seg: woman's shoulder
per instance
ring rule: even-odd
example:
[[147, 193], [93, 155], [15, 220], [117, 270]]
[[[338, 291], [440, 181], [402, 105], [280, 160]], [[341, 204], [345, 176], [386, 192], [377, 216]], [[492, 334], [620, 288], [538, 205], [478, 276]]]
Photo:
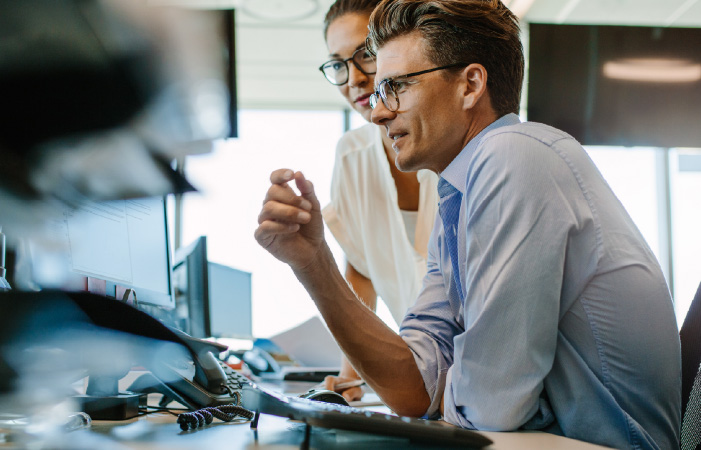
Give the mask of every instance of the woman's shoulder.
[[337, 146], [337, 156], [345, 156], [351, 154], [373, 151], [377, 145], [381, 145], [381, 138], [379, 126], [372, 124], [367, 124], [358, 128], [346, 132], [340, 139]]

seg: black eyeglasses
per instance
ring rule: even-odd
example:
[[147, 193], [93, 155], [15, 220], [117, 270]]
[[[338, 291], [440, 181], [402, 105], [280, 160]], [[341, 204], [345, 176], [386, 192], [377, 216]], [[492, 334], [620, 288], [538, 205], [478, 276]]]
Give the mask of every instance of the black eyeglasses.
[[463, 63], [461, 62], [417, 72], [407, 74], [385, 79], [380, 82], [375, 92], [370, 96], [369, 101], [371, 108], [374, 110], [380, 100], [389, 111], [394, 112], [399, 109], [399, 103], [398, 92], [401, 88], [403, 84], [402, 80], [424, 74], [432, 72], [451, 68], [468, 66], [471, 63]]
[[354, 52], [350, 58], [344, 59], [333, 59], [321, 65], [319, 69], [324, 75], [329, 82], [335, 85], [342, 85], [348, 82], [350, 69], [348, 62], [352, 62], [355, 67], [365, 75], [372, 75], [376, 73], [376, 63], [374, 57], [365, 47], [361, 47]]

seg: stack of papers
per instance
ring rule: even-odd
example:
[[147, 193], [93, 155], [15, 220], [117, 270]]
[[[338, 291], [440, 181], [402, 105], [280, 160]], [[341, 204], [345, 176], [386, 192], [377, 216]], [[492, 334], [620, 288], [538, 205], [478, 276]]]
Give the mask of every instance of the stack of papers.
[[306, 321], [290, 329], [270, 338], [270, 340], [292, 359], [298, 365], [290, 366], [283, 366], [281, 375], [285, 379], [293, 379], [309, 381], [323, 380], [324, 376], [338, 373], [341, 364], [342, 352], [331, 334], [318, 316], [314, 316]]

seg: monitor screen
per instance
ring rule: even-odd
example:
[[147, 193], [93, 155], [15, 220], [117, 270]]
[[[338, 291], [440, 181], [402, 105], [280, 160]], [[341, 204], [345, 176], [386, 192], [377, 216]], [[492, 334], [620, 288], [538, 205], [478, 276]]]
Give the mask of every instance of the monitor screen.
[[701, 147], [701, 129], [698, 125], [701, 108], [701, 28], [669, 28], [630, 26], [531, 24], [529, 30], [529, 47], [527, 107], [528, 120], [547, 124], [566, 131], [585, 145], [650, 146], [658, 147]]
[[70, 253], [70, 265], [73, 272], [107, 282], [107, 295], [114, 295], [117, 287], [132, 289], [137, 303], [170, 308], [174, 307], [171, 283], [171, 268], [167, 221], [164, 196], [104, 202], [83, 201], [79, 207], [68, 210], [64, 213], [66, 236]]
[[251, 273], [209, 261], [208, 265], [209, 283], [209, 326], [211, 336], [231, 338], [252, 338]]
[[203, 235], [191, 244], [176, 251], [174, 259], [174, 278], [176, 309], [181, 329], [194, 337], [203, 338], [215, 337], [238, 338], [252, 338], [251, 273], [208, 261], [207, 254], [207, 239]]

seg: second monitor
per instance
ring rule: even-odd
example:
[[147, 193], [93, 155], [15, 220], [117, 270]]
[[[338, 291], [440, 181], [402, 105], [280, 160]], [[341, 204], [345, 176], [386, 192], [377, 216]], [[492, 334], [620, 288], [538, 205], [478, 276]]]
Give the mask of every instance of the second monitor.
[[217, 337], [252, 339], [251, 274], [220, 264], [209, 262], [207, 258], [207, 241], [205, 236], [201, 236], [191, 244], [175, 251], [173, 276], [175, 288], [175, 300], [182, 329], [192, 336], [200, 338]]

